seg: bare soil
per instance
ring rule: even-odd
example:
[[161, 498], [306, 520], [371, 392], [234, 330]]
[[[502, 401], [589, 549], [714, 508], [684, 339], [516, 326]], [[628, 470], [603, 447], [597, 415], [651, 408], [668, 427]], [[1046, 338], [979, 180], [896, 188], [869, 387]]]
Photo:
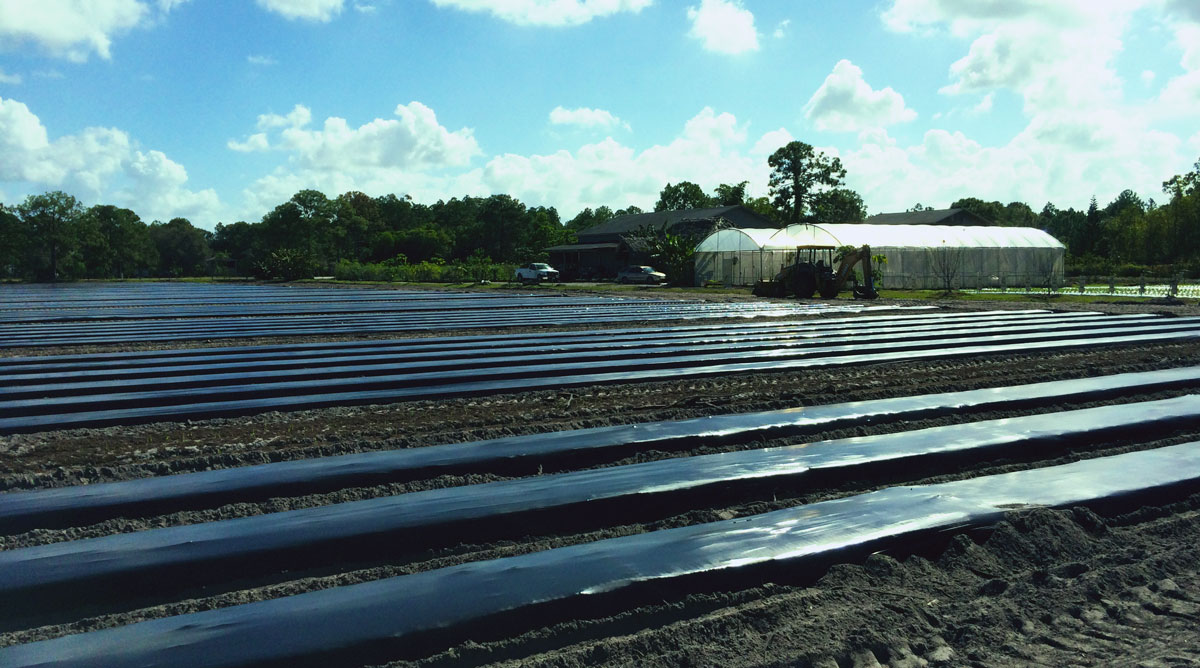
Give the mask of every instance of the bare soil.
[[[579, 610], [576, 618], [508, 637], [480, 637], [429, 656], [404, 657], [392, 665], [678, 666], [815, 666], [1200, 665], [1200, 495], [1172, 503], [1104, 517], [1086, 509], [1023, 511], [990, 531], [958, 536], [931, 552], [874, 556], [864, 562], [838, 565], [826, 574], [797, 573], [749, 589], [706, 592], [614, 613]], [[0, 490], [57, 487], [373, 450], [408, 448], [546, 431], [873, 399], [1196, 365], [1200, 360], [1200, 342], [1156, 345], [774, 373], [512, 394], [489, 397], [267, 414], [244, 418], [0, 436]], [[279, 573], [114, 613], [82, 610], [75, 621], [0, 634], [0, 646], [594, 540], [752, 514], [903, 484], [930, 483], [1041, 466], [1200, 439], [1200, 424], [1142, 438], [1129, 436], [1031, 455], [986, 459], [919, 472], [897, 471], [802, 488], [757, 488], [702, 503], [684, 513], [646, 511], [602, 526], [546, 530], [500, 540], [459, 544], [341, 568]], [[238, 517], [412, 491], [548, 473], [532, 466], [527, 472], [489, 470], [252, 503], [230, 504], [154, 517], [123, 518], [94, 525], [0, 536], [0, 549]], [[727, 447], [744, 448], [862, 435], [1091, 405], [1051, 402], [1030, 410], [955, 416], [896, 425], [874, 424]], [[701, 447], [679, 451], [649, 451], [592, 465], [606, 466], [719, 451]], [[1196, 305], [1118, 305], [1112, 312], [1149, 311], [1196, 316]], [[952, 302], [954, 309], [1041, 308], [1044, 304]], [[1179, 393], [1161, 392], [1116, 401], [1157, 399]]]

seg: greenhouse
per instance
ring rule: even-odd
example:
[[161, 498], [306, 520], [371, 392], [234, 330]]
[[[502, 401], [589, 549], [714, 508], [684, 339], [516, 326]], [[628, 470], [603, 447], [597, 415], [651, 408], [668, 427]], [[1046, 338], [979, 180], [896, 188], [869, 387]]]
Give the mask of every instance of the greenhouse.
[[704, 239], [697, 245], [694, 257], [696, 284], [702, 286], [711, 281], [719, 282], [727, 286], [740, 286], [753, 285], [761, 278], [772, 278], [785, 266], [793, 261], [798, 244], [784, 229], [752, 229], [726, 228], [714, 232]]
[[883, 287], [895, 289], [939, 289], [949, 285], [954, 288], [1058, 286], [1063, 283], [1065, 246], [1048, 234], [1034, 228], [974, 226], [859, 224], [829, 224], [825, 225], [794, 225], [779, 231], [726, 229], [713, 233], [697, 246], [695, 258], [697, 285], [716, 280], [727, 285], [752, 285], [761, 278], [772, 278], [784, 266], [794, 261], [796, 249], [802, 247], [833, 247], [870, 245], [873, 256], [883, 256], [887, 260], [879, 265]]

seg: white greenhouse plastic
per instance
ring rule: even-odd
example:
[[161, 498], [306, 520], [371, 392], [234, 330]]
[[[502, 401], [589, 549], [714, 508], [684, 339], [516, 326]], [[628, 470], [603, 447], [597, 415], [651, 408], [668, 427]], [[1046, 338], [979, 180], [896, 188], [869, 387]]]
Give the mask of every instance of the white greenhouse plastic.
[[695, 258], [697, 284], [715, 280], [730, 285], [751, 285], [761, 278], [771, 278], [793, 260], [796, 247], [826, 246], [871, 246], [873, 256], [883, 255], [887, 261], [882, 265], [883, 287], [902, 289], [940, 289], [948, 284], [955, 288], [1060, 286], [1063, 281], [1064, 246], [1050, 235], [1034, 228], [972, 226], [830, 224], [826, 225], [794, 225], [779, 231], [726, 229], [716, 232], [698, 244]]

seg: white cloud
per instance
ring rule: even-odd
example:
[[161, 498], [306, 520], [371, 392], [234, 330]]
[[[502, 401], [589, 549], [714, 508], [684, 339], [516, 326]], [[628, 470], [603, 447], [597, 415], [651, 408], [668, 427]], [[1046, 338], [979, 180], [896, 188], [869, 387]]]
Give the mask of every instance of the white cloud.
[[345, 0], [256, 0], [257, 4], [264, 9], [278, 14], [289, 20], [304, 20], [322, 22], [328, 22], [342, 11]]
[[257, 117], [256, 128], [262, 130], [283, 127], [302, 127], [311, 122], [311, 111], [305, 106], [298, 104], [285, 116], [271, 113], [267, 114], [262, 114]]
[[227, 147], [234, 151], [243, 152], [262, 152], [270, 149], [269, 142], [266, 133], [259, 133], [251, 134], [244, 142], [238, 142], [230, 139], [227, 143]]
[[272, 66], [278, 64], [278, 61], [273, 57], [266, 55], [259, 55], [256, 54], [247, 56], [247, 62], [252, 65], [261, 66]]
[[783, 128], [782, 128], [765, 133], [755, 144], [750, 151], [750, 156], [768, 156], [795, 139], [790, 132]]
[[1200, 70], [1193, 70], [1173, 78], [1168, 81], [1159, 94], [1155, 101], [1154, 113], [1161, 118], [1176, 118], [1195, 119], [1200, 108]]
[[778, 24], [775, 29], [773, 33], [774, 38], [779, 39], [784, 37], [786, 33], [787, 29], [790, 25], [791, 21], [790, 19], [785, 19]]
[[354, 9], [360, 13], [368, 14], [373, 13], [377, 11], [377, 7], [376, 5], [361, 3], [355, 3]]
[[[1155, 129], [1156, 121], [1192, 117], [1200, 106], [1200, 74], [1188, 66], [1192, 58], [1200, 61], [1199, 5], [1189, 0], [994, 0], [967, 3], [954, 0], [893, 0], [881, 17], [892, 30], [921, 33], [946, 31], [971, 43], [965, 54], [950, 66], [944, 95], [984, 95], [984, 103], [998, 90], [1007, 89], [1021, 97], [1028, 126], [1001, 146], [983, 146], [957, 133], [930, 129], [920, 145], [907, 147], [866, 142], [844, 156], [852, 180], [862, 187], [873, 209], [905, 207], [914, 201], [946, 203], [965, 195], [1026, 202], [1036, 208], [1039, 202], [1052, 201], [1062, 206], [1082, 206], [1093, 193], [1103, 201], [1130, 187], [1146, 196], [1157, 193], [1162, 180], [1185, 164], [1181, 137]], [[1157, 97], [1149, 101], [1127, 101], [1115, 64], [1137, 11], [1158, 12], [1158, 19], [1172, 19], [1178, 22], [1165, 21], [1183, 48], [1182, 64], [1187, 72], [1168, 81]], [[1153, 71], [1141, 75], [1146, 86], [1154, 81]], [[1180, 17], [1180, 8], [1186, 8], [1192, 15]]]
[[22, 76], [15, 74], [8, 74], [0, 67], [0, 84], [18, 85], [22, 83]]
[[693, 23], [688, 35], [702, 41], [706, 50], [729, 54], [736, 54], [759, 49], [758, 34], [755, 28], [753, 14], [742, 6], [741, 0], [701, 0], [700, 7], [689, 7], [687, 11], [688, 19]]
[[111, 45], [113, 37], [130, 30], [150, 18], [150, 8], [139, 0], [109, 0], [103, 3], [86, 0], [45, 0], [33, 1], [11, 0], [0, 3], [0, 42], [36, 44], [53, 56], [65, 58], [77, 62], [85, 62], [92, 53], [106, 59], [111, 57]]
[[629, 125], [607, 110], [583, 107], [572, 109], [567, 109], [561, 106], [557, 106], [549, 113], [550, 122], [557, 125], [575, 125], [587, 128], [605, 128], [624, 127], [629, 130]]
[[804, 107], [805, 116], [820, 130], [855, 132], [868, 127], [880, 127], [913, 120], [917, 115], [915, 111], [906, 107], [902, 95], [889, 87], [874, 91], [863, 78], [862, 70], [847, 60], [841, 60]]
[[199, 224], [210, 225], [215, 222], [221, 204], [213, 190], [192, 191], [185, 186], [188, 179], [185, 169], [161, 152], [140, 150], [124, 131], [114, 128], [87, 128], [76, 134], [51, 139], [40, 119], [22, 102], [0, 97], [0, 179], [12, 185], [25, 184], [28, 192], [60, 188], [85, 201], [113, 203], [131, 208], [144, 218], [165, 220], [178, 216], [192, 218]]
[[1143, 7], [1152, 5], [1158, 0], [1057, 0], [1049, 4], [1040, 0], [990, 0], [978, 2], [957, 2], [953, 0], [895, 0], [882, 17], [887, 26], [898, 31], [935, 31], [944, 27], [957, 37], [973, 40], [967, 54], [950, 66], [951, 82], [941, 90], [948, 95], [985, 93], [1006, 87], [1023, 97], [1027, 114], [1067, 108], [1086, 108], [1108, 104], [1121, 97], [1121, 82], [1112, 64], [1123, 48], [1122, 38], [1134, 13]]
[[994, 93], [990, 92], [982, 98], [979, 103], [972, 108], [972, 112], [978, 114], [984, 114], [989, 112], [992, 110], [994, 102]]
[[1148, 69], [1141, 72], [1140, 78], [1144, 85], [1148, 86], [1152, 84], [1156, 77], [1156, 73], [1153, 71]]
[[528, 26], [572, 26], [586, 23], [594, 19], [624, 12], [637, 13], [651, 4], [654, 0], [433, 0], [435, 5], [473, 12], [489, 12], [496, 17], [517, 25]]
[[[765, 194], [768, 171], [765, 159], [746, 153], [747, 133], [733, 115], [706, 108], [686, 123], [680, 135], [668, 143], [655, 145], [640, 151], [609, 138], [599, 142], [585, 145], [574, 151], [561, 150], [551, 154], [526, 156], [511, 154], [498, 155], [487, 163], [479, 177], [489, 192], [509, 192], [526, 203], [556, 206], [566, 218], [585, 207], [610, 206], [615, 208], [633, 204], [650, 209], [666, 183], [690, 180], [710, 191], [721, 183], [748, 181], [750, 193]], [[779, 134], [768, 133], [775, 140], [781, 138]]]
[[[288, 115], [264, 114], [258, 117], [256, 127], [261, 131], [240, 142], [231, 140], [227, 145], [232, 150], [245, 152], [275, 150], [287, 154], [288, 161], [244, 191], [247, 203], [244, 217], [255, 218], [303, 188], [317, 188], [330, 194], [353, 189], [378, 194], [394, 192], [440, 197], [481, 191], [477, 175], [470, 172], [448, 175], [450, 168], [465, 168], [481, 151], [470, 128], [451, 131], [439, 124], [432, 109], [416, 101], [394, 108], [395, 118], [374, 120], [357, 127], [338, 117], [327, 117], [319, 128], [311, 128], [312, 114], [307, 107], [298, 104]], [[463, 190], [450, 190], [450, 184]]]

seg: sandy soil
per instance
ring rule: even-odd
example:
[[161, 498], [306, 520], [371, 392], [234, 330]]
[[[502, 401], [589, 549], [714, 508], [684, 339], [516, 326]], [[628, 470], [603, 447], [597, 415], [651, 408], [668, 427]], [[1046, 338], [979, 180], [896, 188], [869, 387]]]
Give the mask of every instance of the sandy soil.
[[[427, 656], [407, 656], [393, 665], [673, 666], [677, 665], [810, 666], [1200, 665], [1200, 501], [1200, 495], [1105, 517], [1085, 509], [1023, 511], [993, 529], [960, 536], [914, 554], [881, 554], [819, 574], [795, 573], [742, 590], [702, 592], [628, 610], [578, 611], [577, 618], [503, 637], [481, 637]], [[1173, 344], [872, 366], [524, 393], [492, 397], [268, 414], [249, 418], [0, 436], [0, 490], [54, 487], [371, 450], [415, 447], [524, 433], [959, 390], [1194, 365], [1200, 360], [1200, 343]], [[440, 547], [349, 566], [277, 573], [123, 609], [79, 611], [75, 621], [0, 633], [0, 646], [159, 617], [617, 536], [758, 513], [895, 485], [947, 481], [1200, 439], [1200, 425], [1040, 452], [1026, 456], [948, 462], [929, 470], [880, 472], [803, 488], [755, 487], [707, 500], [682, 513], [650, 508], [573, 530], [530, 528], [527, 535]], [[152, 517], [123, 518], [94, 525], [0, 536], [0, 549], [266, 513], [397, 493], [546, 473], [482, 468], [474, 472], [253, 503], [227, 504]], [[852, 436], [1087, 406], [1063, 402], [1023, 411], [992, 412], [897, 424], [873, 424], [725, 447], [735, 449]], [[715, 452], [710, 447], [647, 453], [588, 465], [603, 466]], [[1113, 311], [1148, 310], [1193, 316], [1196, 306], [1119, 305]], [[1179, 392], [1158, 392], [1119, 401], [1165, 398]], [[955, 302], [955, 308], [997, 308], [997, 304]], [[1005, 302], [1001, 308], [1040, 307]]]

